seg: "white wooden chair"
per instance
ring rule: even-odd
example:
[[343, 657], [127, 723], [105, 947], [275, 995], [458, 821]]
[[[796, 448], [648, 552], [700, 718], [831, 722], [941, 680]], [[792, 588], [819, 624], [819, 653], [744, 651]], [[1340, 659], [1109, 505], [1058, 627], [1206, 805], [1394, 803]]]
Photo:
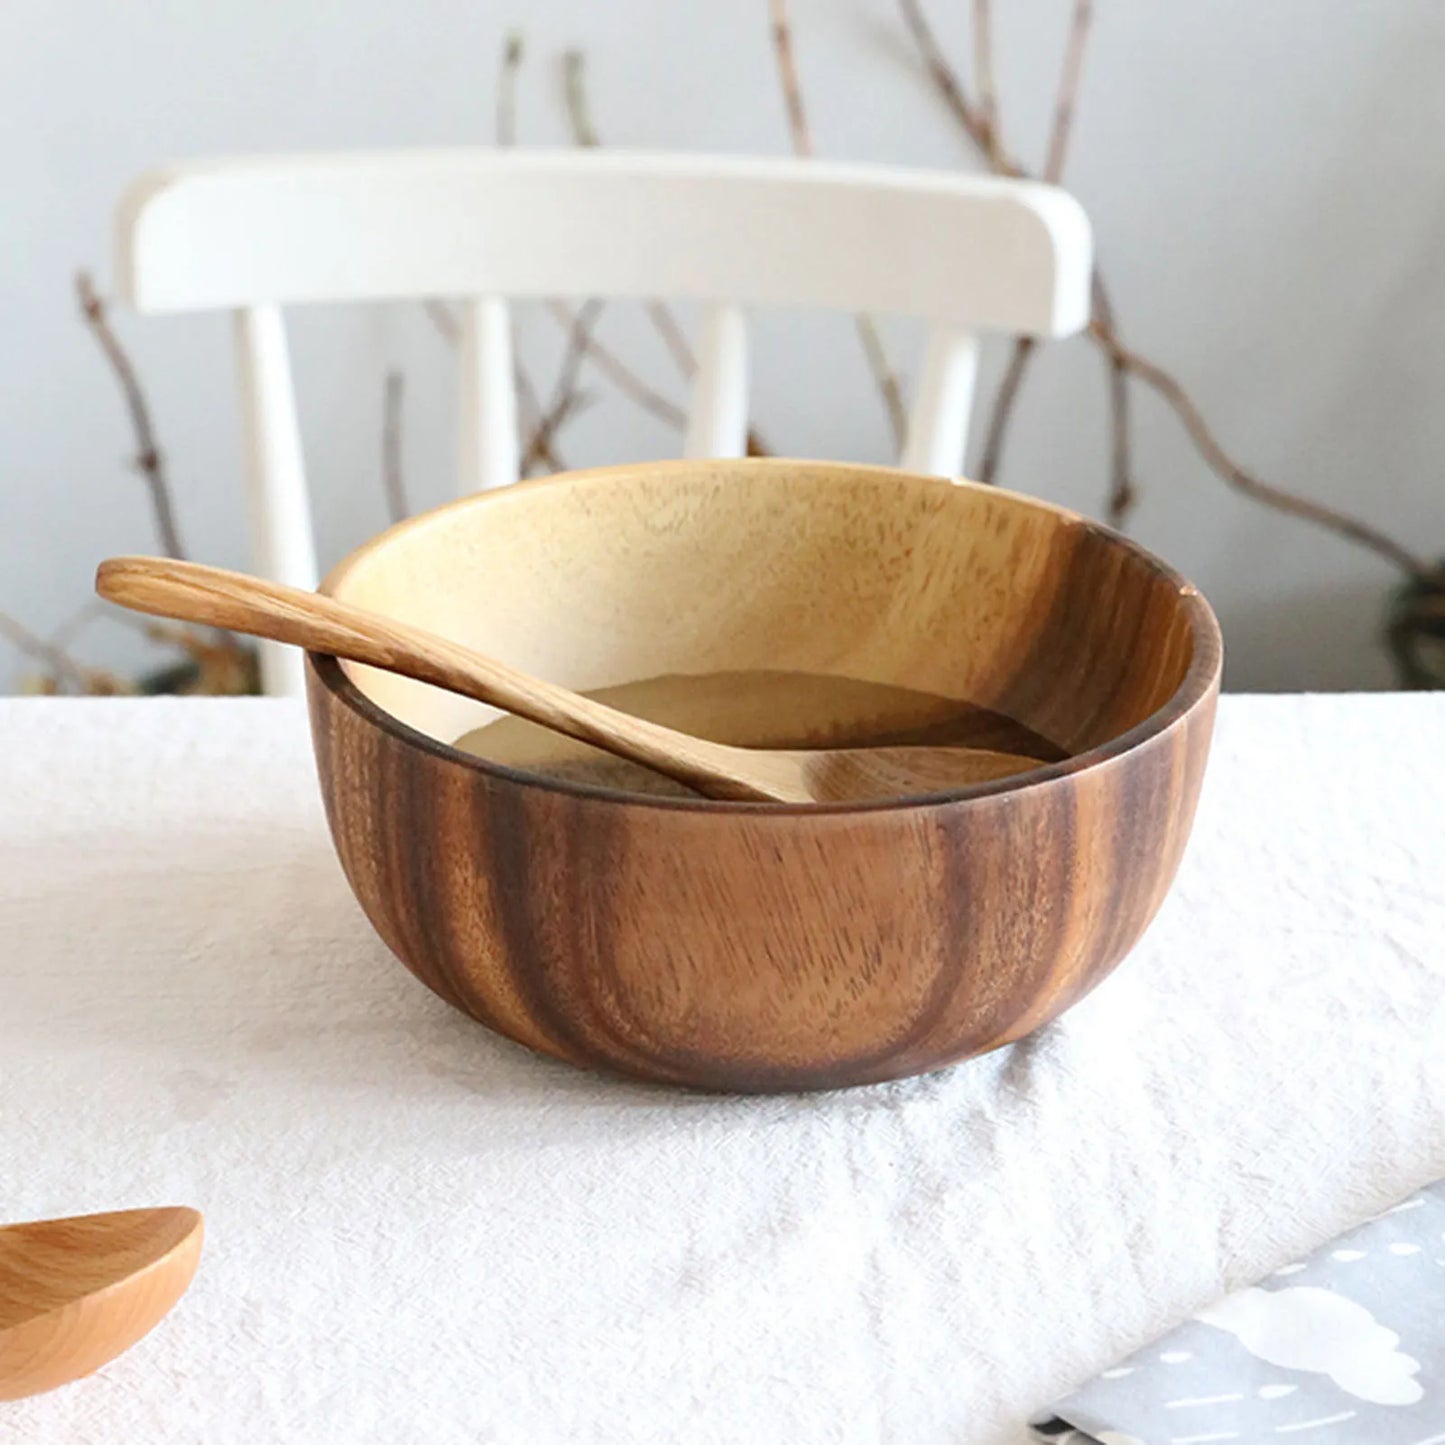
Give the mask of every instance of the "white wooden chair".
[[[469, 149], [221, 159], [148, 172], [131, 186], [118, 209], [118, 287], [141, 312], [233, 310], [249, 467], [255, 566], [265, 575], [308, 588], [317, 585], [317, 569], [281, 305], [433, 297], [462, 298], [458, 481], [461, 492], [515, 481], [519, 457], [507, 297], [684, 298], [706, 303], [684, 449], [687, 456], [742, 456], [747, 426], [745, 305], [810, 306], [923, 317], [933, 324], [900, 462], [913, 469], [954, 476], [962, 468], [980, 330], [1058, 337], [1087, 322], [1092, 254], [1088, 219], [1073, 197], [1051, 186], [996, 178], [799, 161], [617, 152]], [[301, 657], [292, 649], [266, 648], [262, 676], [268, 693], [301, 693]]]

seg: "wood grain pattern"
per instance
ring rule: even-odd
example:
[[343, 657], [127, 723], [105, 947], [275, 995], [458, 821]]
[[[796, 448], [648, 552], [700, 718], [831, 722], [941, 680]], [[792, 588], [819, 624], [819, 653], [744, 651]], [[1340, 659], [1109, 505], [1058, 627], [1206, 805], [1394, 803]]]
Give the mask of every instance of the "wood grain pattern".
[[50, 1390], [93, 1372], [136, 1343], [166, 1315], [189, 1286], [199, 1258], [203, 1234], [201, 1215], [190, 1208], [157, 1208], [39, 1221], [0, 1228], [0, 1400], [11, 1400]]
[[1135, 942], [1163, 899], [1187, 839], [1207, 753], [1222, 660], [1217, 624], [1200, 595], [1140, 548], [1083, 519], [1014, 494], [875, 468], [771, 460], [652, 464], [564, 476], [467, 499], [394, 528], [338, 568], [325, 588], [584, 690], [685, 671], [797, 670], [876, 682], [976, 703], [1018, 720], [1071, 755], [1030, 773], [915, 802], [799, 807], [653, 798], [535, 778], [451, 746], [495, 713], [407, 680], [312, 656], [308, 679], [319, 771], [333, 836], [352, 886], [380, 934], [413, 972], [449, 1002], [532, 1048], [584, 1065], [657, 1081], [726, 1090], [802, 1089], [868, 1082], [924, 1071], [1022, 1037], [1102, 979]]

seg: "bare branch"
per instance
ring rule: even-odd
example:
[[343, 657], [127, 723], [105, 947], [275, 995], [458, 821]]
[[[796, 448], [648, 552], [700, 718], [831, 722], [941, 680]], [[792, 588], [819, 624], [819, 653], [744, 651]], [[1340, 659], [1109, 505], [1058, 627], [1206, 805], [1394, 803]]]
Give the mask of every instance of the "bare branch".
[[[687, 422], [684, 409], [652, 388], [612, 351], [603, 344], [589, 327], [585, 336], [586, 353], [599, 370], [635, 403], [669, 425], [681, 427]], [[548, 303], [548, 309], [556, 321], [571, 335], [575, 335], [579, 314], [563, 301], [554, 300]]]
[[[110, 324], [107, 310], [87, 271], [76, 274], [75, 287], [82, 315], [121, 387], [137, 446], [133, 464], [146, 483], [162, 551], [174, 559], [185, 559], [163, 455], [158, 444], [148, 404], [135, 367]], [[82, 668], [72, 663], [67, 671], [84, 679], [85, 692], [108, 694], [130, 690], [124, 680], [102, 670]], [[231, 635], [220, 631], [206, 645], [217, 658], [226, 659], [225, 666], [234, 669], [248, 649]], [[54, 665], [66, 656], [62, 648], [28, 634], [31, 639], [40, 642]], [[17, 641], [13, 627], [8, 634]]]
[[[541, 417], [541, 407], [535, 386], [520, 359], [514, 357], [513, 371], [518, 407], [518, 425], [521, 436], [534, 436]], [[443, 340], [453, 347], [459, 344], [461, 327], [451, 305], [441, 300], [430, 300], [423, 304], [426, 314]], [[554, 471], [564, 469], [554, 450], [549, 446], [543, 451], [542, 458]]]
[[509, 31], [505, 38], [497, 86], [495, 129], [496, 143], [502, 147], [513, 147], [516, 137], [516, 101], [517, 79], [524, 56], [524, 38], [519, 31]]
[[84, 602], [52, 631], [47, 640], [52, 647], [65, 648], [97, 619], [107, 614], [107, 604], [94, 596]]
[[[1062, 178], [1092, 14], [1091, 0], [1075, 0], [1053, 109], [1050, 144], [1043, 174], [1045, 180], [1056, 183]], [[996, 484], [1012, 415], [1037, 346], [1033, 338], [1017, 337], [992, 407], [978, 479], [989, 484]], [[1127, 474], [1129, 437], [1119, 426], [1127, 426], [1127, 392], [1115, 368], [1111, 373], [1112, 459], [1111, 516], [1119, 501], [1121, 478]], [[986, 106], [988, 156], [995, 169], [1000, 169], [1001, 146], [996, 96]], [[979, 7], [987, 14], [987, 0], [975, 0], [976, 46], [988, 46], [988, 26], [985, 20], [982, 41], [978, 37]], [[990, 87], [992, 82], [990, 57], [987, 66]]]
[[536, 448], [536, 460], [547, 467], [553, 473], [567, 469], [566, 465], [551, 438], [542, 434], [543, 411], [539, 396], [529, 375], [519, 362], [514, 362], [514, 380], [517, 396], [518, 427], [520, 435], [531, 439], [529, 445]]
[[973, 0], [972, 6], [974, 82], [978, 93], [979, 114], [990, 136], [998, 136], [999, 117], [993, 59], [991, 0]]
[[969, 139], [999, 174], [1018, 177], [1024, 174], [1023, 168], [1001, 147], [991, 129], [983, 109], [970, 98], [957, 73], [947, 60], [921, 8], [920, 0], [899, 0], [900, 10], [935, 89]]
[[791, 20], [787, 0], [770, 0], [771, 34], [785, 106], [793, 152], [800, 157], [811, 157], [814, 153], [813, 141], [803, 101], [792, 40]]
[[653, 300], [646, 303], [645, 309], [654, 328], [668, 350], [681, 373], [689, 380], [696, 372], [696, 358], [673, 310], [662, 300]]
[[899, 450], [903, 446], [907, 428], [907, 410], [900, 381], [889, 360], [873, 317], [860, 312], [855, 317], [855, 326], [876, 386], [883, 401], [895, 445]]
[[1009, 359], [994, 397], [985, 432], [985, 442], [978, 469], [977, 480], [988, 485], [996, 485], [1008, 428], [1036, 343], [1035, 338], [1023, 336], [1014, 339]]
[[542, 413], [540, 399], [529, 376], [519, 364], [514, 364], [514, 383], [517, 395], [517, 425], [521, 435], [532, 435], [541, 421]]
[[1092, 19], [1092, 0], [1075, 0], [1054, 105], [1049, 145], [1042, 173], [1044, 180], [1055, 183], [1062, 179], [1072, 132], [1078, 92]]
[[382, 439], [382, 462], [383, 482], [390, 520], [395, 524], [410, 515], [405, 493], [402, 450], [405, 379], [401, 370], [394, 369], [387, 372], [384, 383]]
[[149, 408], [133, 364], [110, 326], [106, 310], [87, 272], [80, 271], [75, 278], [75, 286], [83, 317], [99, 345], [121, 388], [130, 417], [137, 448], [133, 464], [146, 483], [162, 549], [170, 557], [181, 560], [185, 555], [179, 536], [171, 493], [162, 454], [157, 443]]
[[573, 49], [564, 53], [564, 95], [567, 113], [575, 144], [583, 148], [597, 148], [601, 143], [592, 120], [585, 82], [585, 55], [581, 50]]
[[[664, 423], [680, 430], [686, 427], [687, 413], [683, 406], [671, 400], [646, 383], [619, 355], [600, 340], [593, 329], [586, 337], [586, 352], [588, 360], [629, 399]], [[547, 308], [559, 325], [570, 332], [576, 322], [576, 313], [564, 301], [552, 300]], [[750, 427], [747, 434], [748, 456], [771, 456], [771, 451], [758, 429]]]
[[524, 475], [528, 474], [551, 445], [562, 426], [583, 404], [578, 384], [582, 365], [590, 349], [591, 334], [601, 313], [603, 303], [594, 299], [585, 301], [573, 318], [566, 348], [560, 364], [557, 379], [549, 403], [524, 451], [522, 469]]
[[[788, 0], [770, 0], [771, 37], [787, 115], [792, 149], [801, 158], [811, 158], [814, 153], [813, 139], [804, 103], [794, 50]], [[890, 362], [873, 317], [860, 313], [855, 319], [857, 332], [892, 430], [896, 446], [902, 446], [907, 422], [901, 384]]]
[[[1096, 276], [1090, 333], [1109, 361], [1112, 435], [1109, 516], [1121, 521], [1135, 497], [1130, 470], [1130, 434], [1126, 378], [1133, 375], [1168, 401], [1205, 463], [1227, 484], [1266, 506], [1317, 524], [1380, 555], [1414, 578], [1436, 575], [1424, 560], [1376, 528], [1339, 511], [1263, 481], [1243, 469], [1222, 449], [1189, 394], [1171, 374], [1121, 344], [1107, 291]], [[1003, 175], [1027, 174], [1000, 147], [998, 160], [990, 154], [988, 126], [982, 111], [969, 97], [953, 67], [947, 61], [921, 9], [920, 0], [899, 0], [900, 10], [934, 86], [967, 136]], [[1092, 12], [1089, 0], [1075, 0], [1055, 107], [1048, 165], [1051, 175], [1062, 174]], [[984, 463], [996, 474], [1007, 424], [1032, 348], [1023, 341], [1017, 344], [994, 405]]]
[[1237, 464], [1219, 444], [1199, 410], [1178, 381], [1160, 367], [1122, 346], [1117, 337], [1097, 319], [1090, 323], [1089, 333], [1108, 353], [1113, 361], [1159, 394], [1174, 411], [1203, 459], [1229, 485], [1271, 508], [1315, 523], [1384, 557], [1406, 573], [1419, 578], [1430, 578], [1436, 571], [1430, 564], [1376, 528], [1327, 506], [1260, 480]]
[[109, 675], [86, 668], [75, 660], [60, 646], [39, 636], [17, 619], [0, 611], [0, 634], [21, 652], [42, 663], [49, 669], [52, 680], [58, 685], [62, 679], [68, 679], [82, 692], [110, 691], [119, 690], [108, 686], [101, 688], [96, 685], [98, 681], [107, 680]]
[[521, 475], [524, 479], [535, 475], [540, 471], [550, 475], [567, 469], [567, 464], [562, 458], [556, 443], [556, 437], [565, 426], [595, 403], [597, 397], [592, 393], [578, 389], [547, 414], [543, 426], [538, 428], [531, 437], [521, 464]]
[[[1132, 471], [1132, 432], [1130, 416], [1130, 397], [1127, 371], [1111, 350], [1105, 349], [1109, 395], [1110, 443], [1110, 480], [1106, 506], [1106, 517], [1112, 527], [1123, 529], [1136, 500]], [[1117, 338], [1112, 302], [1097, 268], [1092, 277], [1093, 313], [1111, 336]]]

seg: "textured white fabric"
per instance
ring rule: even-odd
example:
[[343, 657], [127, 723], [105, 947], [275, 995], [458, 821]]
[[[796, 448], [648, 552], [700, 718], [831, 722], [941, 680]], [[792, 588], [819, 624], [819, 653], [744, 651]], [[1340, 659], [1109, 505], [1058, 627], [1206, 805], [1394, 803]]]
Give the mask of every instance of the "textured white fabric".
[[0, 1411], [0, 1440], [44, 1442], [788, 1442], [1019, 1445], [1027, 1416], [1177, 1320], [1445, 1173], [1445, 697], [1225, 698], [1196, 836], [1171, 899], [1141, 947], [1097, 993], [1032, 1041], [930, 1078], [827, 1096], [721, 1100], [602, 1080], [531, 1056], [451, 1011], [388, 957], [350, 897], [324, 832], [301, 711], [284, 702], [9, 701], [0, 706], [0, 1219], [172, 1202], [203, 1208], [209, 1237], [193, 1290], [153, 1335], [90, 1381]]

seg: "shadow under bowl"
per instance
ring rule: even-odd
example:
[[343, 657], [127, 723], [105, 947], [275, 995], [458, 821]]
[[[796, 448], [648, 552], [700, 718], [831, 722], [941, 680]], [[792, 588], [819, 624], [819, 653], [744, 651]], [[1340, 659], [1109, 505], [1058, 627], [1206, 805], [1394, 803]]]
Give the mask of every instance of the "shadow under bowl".
[[[453, 638], [578, 690], [596, 692], [647, 679], [707, 676], [825, 679], [827, 697], [933, 699], [988, 712], [1056, 744], [1062, 759], [1021, 775], [936, 796], [810, 807], [657, 797], [543, 776], [453, 745], [501, 715], [480, 704], [367, 668], [311, 655], [307, 686], [319, 774], [333, 838], [351, 886], [377, 931], [408, 968], [449, 1003], [526, 1046], [580, 1065], [652, 1081], [726, 1091], [796, 1090], [869, 1083], [934, 1069], [1016, 1040], [1057, 1015], [1101, 980], [1137, 941], [1170, 886], [1190, 829], [1210, 739], [1221, 666], [1219, 627], [1203, 597], [1140, 547], [1090, 521], [1015, 493], [879, 468], [769, 459], [645, 464], [568, 474], [466, 498], [395, 526], [341, 563], [323, 590]], [[726, 741], [849, 741], [858, 717], [778, 716], [771, 739], [720, 713], [686, 721]], [[875, 736], [900, 719], [869, 715]], [[785, 689], [767, 704], [787, 714]]]

